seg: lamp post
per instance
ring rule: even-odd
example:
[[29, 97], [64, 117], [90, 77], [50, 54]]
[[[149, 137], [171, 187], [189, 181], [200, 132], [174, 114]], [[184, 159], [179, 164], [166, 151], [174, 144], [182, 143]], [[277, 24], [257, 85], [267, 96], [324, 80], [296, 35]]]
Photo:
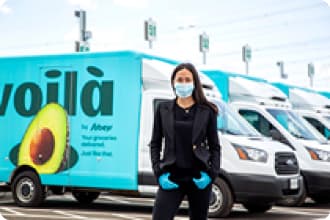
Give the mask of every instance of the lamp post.
[[199, 49], [201, 53], [202, 51], [203, 57], [203, 64], [206, 64], [206, 54], [209, 50], [209, 37], [204, 31], [203, 33], [199, 35]]
[[310, 80], [310, 87], [313, 87], [313, 84], [315, 72], [315, 68], [313, 63], [309, 63], [308, 66], [308, 76]]
[[284, 71], [284, 62], [283, 61], [279, 61], [276, 63], [279, 68], [280, 72], [280, 75], [282, 79], [287, 79], [288, 77], [288, 73], [287, 75]]
[[80, 27], [79, 28], [80, 37], [79, 41], [76, 41], [75, 44], [75, 51], [78, 52], [88, 52], [90, 49], [89, 45], [88, 40], [92, 38], [92, 32], [90, 31], [86, 31], [86, 11], [82, 10], [80, 10], [74, 12], [75, 17], [79, 18]]
[[242, 56], [243, 62], [245, 62], [246, 72], [247, 76], [249, 73], [249, 63], [251, 60], [252, 56], [252, 52], [251, 47], [247, 44], [243, 46], [242, 49]]
[[152, 44], [156, 39], [157, 31], [156, 22], [151, 18], [150, 18], [144, 22], [144, 32], [145, 40], [149, 42], [149, 48], [152, 49]]

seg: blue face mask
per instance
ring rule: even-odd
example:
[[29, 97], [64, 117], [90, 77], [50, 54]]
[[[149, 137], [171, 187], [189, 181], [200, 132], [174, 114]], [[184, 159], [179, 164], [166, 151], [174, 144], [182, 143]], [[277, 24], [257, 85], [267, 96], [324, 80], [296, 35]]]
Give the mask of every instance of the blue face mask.
[[194, 84], [192, 83], [175, 83], [174, 86], [176, 95], [181, 98], [185, 98], [191, 96], [194, 89]]

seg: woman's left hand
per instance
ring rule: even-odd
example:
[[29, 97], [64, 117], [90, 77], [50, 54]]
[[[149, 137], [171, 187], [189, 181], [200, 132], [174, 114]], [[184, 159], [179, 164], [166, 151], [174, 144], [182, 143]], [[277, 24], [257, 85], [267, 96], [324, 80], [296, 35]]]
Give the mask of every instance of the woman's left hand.
[[195, 184], [197, 187], [197, 188], [201, 189], [201, 190], [206, 188], [211, 182], [211, 180], [210, 176], [206, 173], [202, 171], [200, 172], [201, 176], [199, 179], [193, 178], [193, 180]]

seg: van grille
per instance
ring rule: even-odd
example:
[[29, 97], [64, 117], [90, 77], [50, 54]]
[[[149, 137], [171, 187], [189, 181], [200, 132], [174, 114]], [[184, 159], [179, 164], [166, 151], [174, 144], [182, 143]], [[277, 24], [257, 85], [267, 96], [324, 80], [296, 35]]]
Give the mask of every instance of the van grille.
[[294, 153], [286, 152], [279, 152], [275, 154], [275, 169], [277, 174], [281, 175], [296, 174], [299, 172], [299, 168], [297, 159]]

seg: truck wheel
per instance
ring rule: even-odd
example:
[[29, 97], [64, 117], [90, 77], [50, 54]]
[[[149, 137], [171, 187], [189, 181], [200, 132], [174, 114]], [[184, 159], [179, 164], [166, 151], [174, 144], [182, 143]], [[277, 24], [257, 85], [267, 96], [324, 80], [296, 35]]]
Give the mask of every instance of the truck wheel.
[[31, 171], [25, 171], [23, 172], [18, 174], [14, 179], [12, 185], [12, 192], [14, 201], [20, 206], [25, 207], [30, 207], [39, 206], [44, 200], [46, 196], [46, 194], [44, 188], [41, 184], [40, 180], [38, 176], [35, 172]]
[[50, 187], [51, 192], [55, 195], [64, 195], [65, 191], [65, 188], [63, 187], [51, 186], [53, 187]]
[[262, 213], [266, 212], [272, 208], [272, 205], [270, 204], [254, 203], [243, 203], [244, 208], [246, 208], [249, 212], [254, 213]]
[[272, 205], [270, 204], [254, 203], [243, 203], [243, 206], [251, 213], [263, 213], [271, 209], [272, 207]]
[[284, 199], [277, 202], [276, 204], [281, 206], [298, 207], [303, 205], [307, 196], [306, 193], [306, 191], [304, 183], [301, 185], [301, 189], [298, 196], [288, 196]]
[[330, 196], [328, 195], [324, 195], [319, 194], [315, 195], [310, 195], [311, 199], [317, 203], [319, 204], [323, 204], [330, 203]]
[[209, 207], [209, 212], [208, 216], [211, 217], [225, 217], [229, 215], [231, 211], [233, 204], [233, 196], [230, 189], [228, 185], [223, 179], [219, 178], [217, 178], [214, 182], [212, 186], [212, 190]]
[[89, 204], [93, 202], [93, 201], [97, 199], [100, 194], [100, 192], [96, 192], [80, 191], [73, 191], [72, 194], [73, 196], [79, 203], [84, 204]]

